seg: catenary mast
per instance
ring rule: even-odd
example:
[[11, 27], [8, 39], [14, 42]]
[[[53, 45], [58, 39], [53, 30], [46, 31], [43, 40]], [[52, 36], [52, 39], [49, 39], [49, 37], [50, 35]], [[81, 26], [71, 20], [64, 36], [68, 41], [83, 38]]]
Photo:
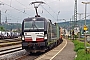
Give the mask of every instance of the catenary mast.
[[77, 25], [77, 0], [75, 0], [75, 4], [74, 11], [74, 27], [78, 26]]

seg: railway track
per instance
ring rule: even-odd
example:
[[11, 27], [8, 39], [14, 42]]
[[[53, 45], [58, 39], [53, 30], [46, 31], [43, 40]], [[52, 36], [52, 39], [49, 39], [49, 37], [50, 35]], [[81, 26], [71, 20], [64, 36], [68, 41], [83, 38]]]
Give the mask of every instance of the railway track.
[[15, 47], [10, 49], [2, 50], [0, 51], [0, 55], [3, 55], [11, 53], [22, 50], [21, 46], [19, 47]]
[[[31, 54], [28, 54], [25, 50], [22, 50], [22, 48], [20, 43], [19, 44], [12, 44], [12, 45], [8, 45], [8, 43], [11, 43], [11, 42], [17, 42], [18, 43], [18, 41], [21, 41], [17, 39], [4, 39], [4, 40], [0, 40], [2, 45], [0, 45], [1, 47], [0, 47], [0, 60], [20, 60], [21, 59], [21, 57], [26, 57], [28, 59], [28, 57], [30, 58], [33, 60], [34, 59], [38, 57], [38, 53], [37, 56], [34, 53], [33, 56]], [[27, 57], [27, 56], [29, 56]], [[5, 45], [6, 44], [6, 45]], [[4, 47], [3, 46], [4, 46]], [[39, 55], [40, 55], [40, 54]], [[35, 55], [35, 56], [34, 55]]]
[[16, 57], [17, 59], [17, 57], [26, 55], [26, 51], [24, 50], [22, 50], [21, 46], [17, 45], [18, 46], [13, 46], [13, 48], [11, 47], [10, 49], [10, 45], [8, 48], [5, 48], [5, 47], [1, 49], [0, 47], [0, 60], [15, 60]]
[[[46, 55], [48, 54], [46, 53], [50, 54], [52, 53], [48, 53], [50, 51], [43, 53], [35, 53], [29, 54], [24, 50], [22, 50], [21, 45], [19, 46], [14, 47], [14, 46], [13, 44], [12, 48], [7, 47], [9, 48], [7, 49], [6, 49], [2, 50], [4, 49], [0, 50], [0, 60], [34, 60], [38, 58], [41, 59], [38, 57], [44, 56], [42, 55]], [[54, 54], [57, 50], [55, 50], [55, 52], [53, 50]], [[61, 42], [60, 46], [62, 44]]]
[[40, 54], [41, 54], [43, 53], [39, 53], [33, 54], [35, 53], [32, 54], [28, 54], [24, 49], [23, 51], [20, 45], [19, 47], [15, 47], [3, 50], [0, 50], [0, 60], [24, 60], [28, 59], [33, 60], [40, 56]]
[[34, 60], [39, 57], [43, 54], [45, 53], [31, 53], [33, 54], [29, 54], [22, 56], [21, 56], [15, 59], [16, 60]]
[[[61, 51], [64, 44], [61, 43], [60, 45], [57, 46], [58, 46], [48, 51], [43, 53], [38, 52], [38, 53], [32, 53], [32, 54], [29, 54], [24, 56], [22, 56], [18, 58], [16, 60], [39, 60], [41, 58], [43, 60], [42, 58], [47, 58], [46, 60], [50, 60], [47, 58], [47, 55], [48, 57], [53, 57], [53, 54], [57, 54], [58, 51]], [[61, 50], [58, 49], [61, 48]], [[62, 47], [59, 46], [62, 46]], [[65, 42], [64, 43], [65, 43]], [[61, 44], [62, 44], [62, 45]]]
[[11, 39], [1, 39], [1, 41], [4, 40], [2, 41], [9, 42], [14, 42], [21, 41], [21, 39], [19, 38], [15, 38]]
[[4, 40], [0, 40], [0, 48], [3, 47], [15, 45], [21, 44], [22, 41], [19, 39], [2, 39]]

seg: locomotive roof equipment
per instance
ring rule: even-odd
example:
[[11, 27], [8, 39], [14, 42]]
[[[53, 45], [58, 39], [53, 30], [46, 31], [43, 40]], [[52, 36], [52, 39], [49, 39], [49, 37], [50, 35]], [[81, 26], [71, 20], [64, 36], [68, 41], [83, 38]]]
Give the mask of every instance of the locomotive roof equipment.
[[[44, 4], [44, 2], [40, 1], [35, 1], [37, 2], [33, 2], [30, 4], [34, 4], [34, 7], [36, 11], [36, 16], [34, 17], [40, 17], [40, 15], [38, 15], [38, 13], [37, 8], [42, 4]], [[38, 6], [35, 5], [36, 4], [38, 3]]]

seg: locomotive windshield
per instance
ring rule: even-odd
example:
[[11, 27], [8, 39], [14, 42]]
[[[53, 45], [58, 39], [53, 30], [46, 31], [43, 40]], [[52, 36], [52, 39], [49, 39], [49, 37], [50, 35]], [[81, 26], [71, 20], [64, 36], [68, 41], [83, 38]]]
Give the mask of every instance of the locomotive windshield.
[[44, 29], [44, 21], [24, 21], [24, 30], [33, 29]]

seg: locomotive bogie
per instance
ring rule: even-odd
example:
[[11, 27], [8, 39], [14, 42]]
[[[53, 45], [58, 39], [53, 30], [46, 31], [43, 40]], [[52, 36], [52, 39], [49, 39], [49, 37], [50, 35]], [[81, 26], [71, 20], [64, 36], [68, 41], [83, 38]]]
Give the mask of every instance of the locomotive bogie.
[[43, 51], [47, 49], [46, 46], [47, 48], [46, 42], [37, 42], [39, 43], [35, 42], [22, 42], [22, 46], [24, 47], [21, 47], [27, 51], [28, 50], [30, 52], [35, 52], [33, 51], [38, 52], [39, 52], [43, 50]]

